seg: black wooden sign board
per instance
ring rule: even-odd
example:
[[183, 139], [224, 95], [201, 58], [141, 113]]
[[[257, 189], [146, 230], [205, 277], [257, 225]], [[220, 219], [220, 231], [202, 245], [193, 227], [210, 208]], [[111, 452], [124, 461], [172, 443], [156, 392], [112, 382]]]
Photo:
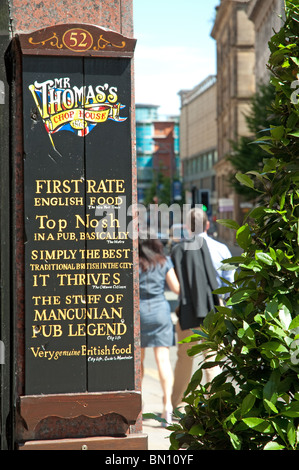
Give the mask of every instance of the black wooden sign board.
[[25, 395], [134, 390], [133, 274], [131, 224], [127, 213], [132, 201], [131, 168], [131, 67], [129, 58], [81, 57], [60, 57], [25, 55], [23, 59], [24, 188], [25, 265]]

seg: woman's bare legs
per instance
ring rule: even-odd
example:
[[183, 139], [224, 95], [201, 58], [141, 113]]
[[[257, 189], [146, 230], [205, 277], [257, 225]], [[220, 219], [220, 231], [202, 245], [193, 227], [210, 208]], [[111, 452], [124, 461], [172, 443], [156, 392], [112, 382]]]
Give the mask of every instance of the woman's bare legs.
[[171, 399], [173, 383], [173, 373], [170, 361], [169, 354], [169, 347], [154, 347], [154, 353], [156, 362], [158, 369], [160, 381], [163, 392], [163, 402], [164, 414], [172, 411], [172, 406]]

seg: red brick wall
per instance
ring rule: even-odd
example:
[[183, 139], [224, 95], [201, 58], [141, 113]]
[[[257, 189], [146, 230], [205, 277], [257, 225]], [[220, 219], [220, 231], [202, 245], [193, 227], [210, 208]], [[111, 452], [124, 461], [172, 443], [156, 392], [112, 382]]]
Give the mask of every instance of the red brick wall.
[[154, 156], [154, 166], [157, 170], [159, 168], [163, 175], [170, 178], [174, 176], [175, 172], [175, 166], [174, 143], [174, 122], [170, 121], [164, 121], [158, 122], [154, 122], [154, 139], [155, 143]]

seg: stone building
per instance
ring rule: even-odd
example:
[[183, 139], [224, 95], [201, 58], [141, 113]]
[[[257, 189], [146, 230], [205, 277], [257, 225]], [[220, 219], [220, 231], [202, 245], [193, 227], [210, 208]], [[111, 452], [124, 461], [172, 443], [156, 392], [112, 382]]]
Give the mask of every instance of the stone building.
[[[268, 43], [272, 35], [280, 29], [284, 12], [284, 0], [221, 0], [217, 9], [217, 14], [211, 34], [217, 44], [217, 103], [218, 161], [214, 167], [216, 174], [216, 191], [218, 202], [218, 218], [231, 218], [241, 223], [244, 217], [244, 213], [248, 208], [246, 203], [233, 191], [228, 182], [228, 176], [234, 170], [225, 158], [231, 151], [231, 142], [242, 136], [249, 136], [245, 117], [250, 108], [250, 99], [261, 83], [266, 83], [269, 79], [269, 71], [266, 66], [270, 54]], [[232, 242], [233, 235], [232, 231], [223, 227], [219, 227], [220, 237]]]
[[255, 30], [255, 72], [257, 85], [261, 83], [266, 83], [269, 79], [269, 71], [266, 66], [268, 61], [270, 52], [268, 46], [268, 42], [274, 32], [278, 32], [283, 24], [284, 8], [284, 0], [250, 0], [247, 13], [249, 19], [253, 22]]
[[216, 111], [217, 103], [216, 99], [217, 81], [215, 76], [209, 76], [191, 90], [183, 90], [179, 92], [181, 100], [180, 133], [180, 153], [185, 193], [187, 197], [186, 202], [193, 204], [202, 203], [206, 205], [210, 216], [215, 213], [217, 200], [215, 190], [215, 171], [213, 167], [217, 160], [217, 128]]
[[[250, 106], [249, 102], [256, 89], [255, 70], [255, 36], [254, 25], [247, 15], [248, 0], [222, 0], [217, 9], [216, 17], [211, 35], [217, 41], [217, 124], [218, 136], [217, 141], [218, 161], [214, 167], [216, 174], [216, 184], [218, 200], [218, 217], [233, 219], [240, 223], [243, 219], [242, 206], [239, 196], [233, 191], [228, 182], [228, 176], [233, 170], [225, 158], [231, 150], [231, 142], [235, 140], [240, 136], [248, 136], [248, 130], [245, 117], [249, 110]], [[229, 241], [233, 241], [234, 232], [221, 226], [219, 230], [219, 236]]]

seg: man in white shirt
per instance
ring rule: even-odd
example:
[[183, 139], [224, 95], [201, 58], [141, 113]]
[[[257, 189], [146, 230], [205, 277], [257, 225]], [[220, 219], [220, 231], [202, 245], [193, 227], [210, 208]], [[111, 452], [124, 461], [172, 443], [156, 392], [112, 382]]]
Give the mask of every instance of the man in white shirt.
[[[219, 242], [209, 237], [207, 233], [210, 225], [207, 215], [201, 208], [196, 207], [190, 211], [188, 219], [188, 225], [192, 235], [201, 236], [206, 240], [211, 258], [216, 274], [217, 282], [219, 287], [227, 285], [220, 279], [223, 278], [233, 283], [234, 277], [234, 270], [227, 271], [222, 269], [222, 261], [231, 257], [230, 251], [225, 244]], [[176, 328], [178, 345], [177, 346], [177, 360], [174, 373], [174, 380], [172, 398], [173, 409], [181, 405], [183, 395], [191, 379], [192, 371], [193, 358], [187, 355], [187, 350], [191, 348], [189, 343], [179, 344], [183, 339], [193, 334], [191, 329], [182, 330], [179, 321], [177, 321]], [[206, 379], [209, 383], [220, 371], [219, 366], [206, 370]]]
[[226, 270], [222, 269], [223, 264], [223, 260], [231, 258], [232, 256], [230, 251], [226, 245], [215, 240], [208, 235], [208, 231], [210, 227], [210, 222], [208, 219], [206, 212], [199, 208], [194, 208], [196, 209], [192, 209], [195, 219], [197, 219], [195, 223], [200, 223], [203, 229], [203, 232], [198, 235], [201, 236], [206, 240], [214, 267], [215, 268], [217, 280], [219, 287], [226, 286], [226, 285], [221, 278], [223, 278], [230, 282], [234, 282], [234, 270]]

